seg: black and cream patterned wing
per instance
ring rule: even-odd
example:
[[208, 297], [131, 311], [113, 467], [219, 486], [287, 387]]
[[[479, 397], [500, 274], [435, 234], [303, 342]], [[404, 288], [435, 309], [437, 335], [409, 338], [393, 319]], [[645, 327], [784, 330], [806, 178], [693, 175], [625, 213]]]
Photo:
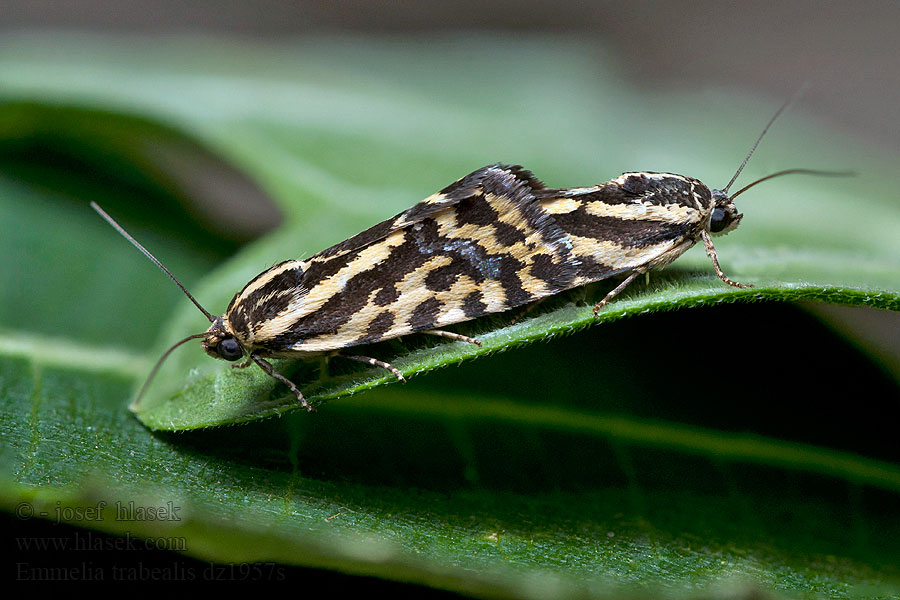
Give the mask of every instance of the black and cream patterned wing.
[[456, 323], [521, 305], [571, 287], [578, 270], [570, 255], [568, 237], [550, 215], [540, 209], [534, 194], [544, 186], [522, 168], [495, 165], [480, 169], [403, 213], [305, 261], [288, 261], [262, 274], [234, 298], [226, 317], [244, 345], [270, 355], [326, 351], [382, 340]]
[[529, 171], [518, 165], [493, 164], [483, 167], [471, 173], [392, 218], [384, 221], [317, 254], [310, 260], [325, 260], [343, 253], [350, 252], [384, 238], [391, 233], [417, 223], [461, 202], [483, 193], [484, 187], [487, 186], [495, 191], [525, 189], [536, 191], [544, 188], [544, 184]]
[[540, 208], [553, 218], [569, 239], [578, 270], [573, 286], [600, 280], [637, 269], [663, 265], [674, 259], [696, 242], [712, 210], [711, 191], [698, 180], [673, 174], [644, 172], [625, 174], [606, 183], [590, 187], [540, 191], [538, 195]]

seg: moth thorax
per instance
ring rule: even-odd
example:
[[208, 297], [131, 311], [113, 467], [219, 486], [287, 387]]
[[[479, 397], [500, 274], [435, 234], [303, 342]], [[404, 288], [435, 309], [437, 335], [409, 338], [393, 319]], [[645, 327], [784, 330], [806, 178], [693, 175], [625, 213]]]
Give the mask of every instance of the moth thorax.
[[712, 197], [714, 205], [707, 228], [711, 233], [720, 235], [725, 234], [735, 229], [740, 222], [743, 216], [737, 209], [734, 203], [725, 191], [719, 190], [712, 190]]
[[208, 329], [202, 342], [202, 346], [207, 354], [215, 358], [221, 358], [230, 361], [235, 361], [243, 357], [244, 351], [237, 339], [228, 326], [223, 317], [218, 317]]

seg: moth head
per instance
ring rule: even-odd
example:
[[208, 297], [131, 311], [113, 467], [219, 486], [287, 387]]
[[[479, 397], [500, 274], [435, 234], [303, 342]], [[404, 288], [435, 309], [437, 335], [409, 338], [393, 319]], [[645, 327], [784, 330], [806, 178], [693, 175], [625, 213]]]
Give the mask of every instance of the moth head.
[[734, 204], [734, 199], [757, 184], [779, 176], [790, 174], [804, 174], [826, 176], [849, 176], [855, 174], [851, 172], [822, 171], [806, 169], [790, 169], [778, 172], [761, 178], [747, 185], [733, 194], [729, 195], [729, 190], [741, 173], [763, 138], [777, 118], [798, 98], [805, 88], [805, 85], [790, 99], [781, 106], [765, 127], [753, 145], [740, 166], [726, 186], [721, 190], [712, 190], [714, 205], [707, 228], [712, 234], [724, 234], [736, 228], [743, 216], [736, 208]]
[[737, 211], [734, 201], [736, 197], [761, 182], [784, 175], [793, 174], [803, 174], [820, 176], [839, 177], [851, 176], [856, 174], [852, 172], [825, 171], [806, 169], [790, 169], [774, 173], [756, 180], [729, 196], [727, 191], [727, 187], [723, 190], [711, 190], [714, 205], [707, 228], [713, 234], [725, 234], [736, 228], [744, 215]]
[[139, 404], [150, 383], [168, 356], [177, 348], [188, 341], [199, 338], [203, 338], [202, 343], [205, 351], [211, 356], [232, 361], [237, 360], [243, 356], [244, 352], [243, 348], [231, 331], [227, 322], [223, 317], [215, 317], [196, 300], [170, 271], [95, 202], [91, 202], [91, 207], [124, 237], [169, 276], [172, 280], [212, 324], [206, 332], [191, 335], [172, 345], [159, 359], [143, 385], [133, 405]]
[[244, 352], [243, 348], [235, 336], [230, 330], [223, 317], [218, 317], [204, 334], [202, 345], [206, 353], [212, 357], [224, 359], [232, 362], [244, 357]]
[[712, 196], [714, 207], [709, 219], [707, 228], [711, 233], [719, 235], [728, 233], [736, 228], [739, 224], [743, 216], [737, 209], [732, 198], [728, 196], [727, 192], [720, 190], [712, 190]]

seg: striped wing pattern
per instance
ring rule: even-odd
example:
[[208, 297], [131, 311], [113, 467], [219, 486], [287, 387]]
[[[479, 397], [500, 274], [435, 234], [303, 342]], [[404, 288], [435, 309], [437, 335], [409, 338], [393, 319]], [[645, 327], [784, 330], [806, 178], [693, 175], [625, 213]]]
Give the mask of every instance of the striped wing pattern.
[[567, 289], [577, 277], [577, 266], [572, 259], [567, 236], [551, 216], [541, 209], [535, 195], [544, 186], [523, 168], [494, 165], [482, 168], [404, 212], [304, 261], [286, 261], [259, 275], [234, 297], [225, 316], [244, 347], [258, 349], [270, 356], [333, 350], [440, 327], [519, 306]]

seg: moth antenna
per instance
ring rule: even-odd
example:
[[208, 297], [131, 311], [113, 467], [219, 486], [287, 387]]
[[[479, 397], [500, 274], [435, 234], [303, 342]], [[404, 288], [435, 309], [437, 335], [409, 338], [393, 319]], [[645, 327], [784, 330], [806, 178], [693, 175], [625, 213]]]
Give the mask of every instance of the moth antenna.
[[137, 248], [171, 278], [184, 293], [207, 318], [212, 323], [216, 319], [208, 311], [201, 306], [197, 300], [193, 297], [173, 274], [157, 259], [147, 250], [96, 203], [91, 200], [90, 206], [125, 238]]
[[164, 353], [158, 360], [154, 367], [147, 378], [133, 404], [135, 407], [139, 404], [147, 389], [163, 363], [168, 356], [179, 346], [193, 339], [203, 337], [207, 334], [205, 332], [186, 337], [173, 345], [168, 349]]
[[790, 169], [777, 172], [761, 178], [747, 185], [728, 198], [732, 200], [744, 192], [756, 185], [764, 181], [787, 174], [804, 174], [820, 176], [835, 177], [844, 177], [857, 175], [857, 173], [850, 171], [831, 171], [802, 169]]
[[727, 195], [728, 191], [745, 167], [761, 141], [777, 118], [804, 93], [808, 87], [808, 83], [806, 83], [788, 100], [779, 108], [767, 124], [761, 133], [738, 169], [726, 186], [721, 190]]

